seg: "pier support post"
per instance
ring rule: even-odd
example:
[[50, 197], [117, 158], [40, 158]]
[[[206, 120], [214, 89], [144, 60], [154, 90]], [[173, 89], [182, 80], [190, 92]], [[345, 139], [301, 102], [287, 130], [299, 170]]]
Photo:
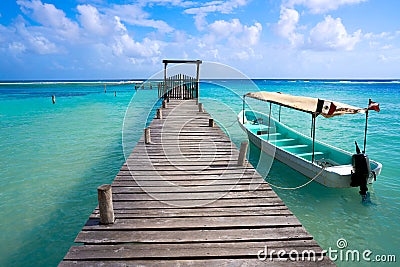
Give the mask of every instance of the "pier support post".
[[209, 121], [209, 127], [214, 127], [214, 119], [210, 118]]
[[98, 192], [98, 200], [100, 215], [100, 224], [113, 224], [115, 219], [114, 215], [112, 199], [112, 189], [110, 184], [103, 184], [97, 188]]
[[238, 159], [238, 163], [236, 163], [240, 166], [244, 166], [246, 157], [247, 150], [248, 146], [248, 142], [245, 141], [241, 143], [239, 155]]
[[167, 100], [164, 99], [162, 102], [162, 108], [166, 108]]
[[151, 143], [150, 128], [151, 127], [148, 127], [144, 129], [145, 139], [145, 144], [149, 144]]
[[160, 107], [158, 110], [157, 108], [156, 118], [158, 119], [162, 119], [162, 110]]
[[198, 103], [199, 112], [204, 112], [203, 103]]

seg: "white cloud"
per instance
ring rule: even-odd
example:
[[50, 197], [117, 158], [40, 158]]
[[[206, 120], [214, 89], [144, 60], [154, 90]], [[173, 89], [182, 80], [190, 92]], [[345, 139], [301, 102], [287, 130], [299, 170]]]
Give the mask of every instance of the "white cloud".
[[207, 34], [200, 37], [193, 38], [190, 43], [193, 45], [197, 45], [198, 49], [194, 51], [203, 58], [207, 58], [213, 60], [221, 60], [225, 62], [232, 60], [248, 60], [255, 57], [259, 57], [258, 53], [255, 53], [254, 50], [259, 44], [260, 37], [262, 32], [262, 25], [256, 21], [253, 25], [245, 25], [241, 23], [239, 19], [235, 18], [228, 21], [220, 20], [215, 21], [207, 26]]
[[96, 7], [89, 5], [79, 5], [78, 4], [77, 9], [80, 14], [78, 17], [83, 28], [87, 31], [96, 34], [100, 35], [104, 35], [108, 33], [109, 30], [107, 18], [103, 15], [100, 14]]
[[116, 32], [127, 32], [127, 29], [125, 25], [121, 22], [120, 17], [116, 16], [114, 17], [115, 21], [115, 28], [114, 28]]
[[235, 9], [241, 6], [242, 6], [246, 5], [248, 1], [246, 0], [233, 0], [229, 1], [213, 1], [207, 2], [198, 7], [195, 7], [185, 10], [185, 13], [189, 14], [208, 13], [218, 12], [224, 14], [229, 14]]
[[284, 1], [283, 5], [287, 7], [293, 8], [297, 5], [301, 5], [306, 7], [311, 11], [309, 12], [317, 14], [320, 13], [324, 13], [331, 10], [335, 10], [339, 8], [339, 7], [343, 5], [356, 4], [367, 1], [368, 0], [287, 0], [285, 1]]
[[400, 56], [391, 54], [389, 55], [385, 55], [382, 54], [378, 55], [379, 60], [386, 63], [391, 62], [400, 62]]
[[277, 24], [276, 25], [275, 29], [278, 35], [282, 37], [287, 38], [293, 46], [298, 46], [302, 44], [303, 42], [303, 35], [296, 32], [297, 25], [300, 17], [298, 12], [294, 9], [283, 7], [282, 6], [280, 13], [280, 18]]
[[280, 16], [279, 20], [275, 25], [275, 33], [288, 40], [291, 44], [293, 48], [310, 49], [319, 51], [328, 50], [353, 50], [355, 46], [361, 39], [361, 29], [351, 34], [348, 33], [340, 18], [333, 19], [330, 15], [325, 16], [324, 20], [315, 25], [311, 30], [306, 32], [307, 28], [299, 23], [300, 21], [300, 13], [294, 8], [295, 4], [302, 4], [315, 10], [322, 10], [333, 9], [343, 4], [355, 3], [360, 1], [352, 0], [344, 0], [338, 1], [333, 4], [331, 1], [319, 0], [312, 0], [308, 1], [300, 0], [293, 0], [287, 1], [281, 7]]
[[233, 12], [233, 10], [239, 7], [247, 5], [248, 0], [232, 0], [230, 1], [212, 1], [201, 4], [201, 6], [190, 8], [185, 10], [184, 13], [194, 15], [195, 23], [197, 29], [201, 31], [205, 29], [207, 24], [206, 20], [206, 16], [210, 13], [215, 13], [215, 12], [223, 14], [229, 14]]
[[369, 46], [372, 49], [389, 50], [397, 47], [396, 43], [398, 35], [398, 32], [391, 32], [371, 33], [371, 32], [363, 35], [364, 40], [368, 40]]
[[114, 55], [119, 56], [124, 56], [128, 57], [132, 59], [137, 57], [142, 58], [152, 58], [161, 54], [161, 42], [156, 40], [145, 38], [140, 42], [135, 40], [129, 35], [125, 25], [121, 22], [119, 17], [115, 15], [115, 29], [114, 42], [112, 45]]
[[175, 6], [182, 7], [186, 8], [187, 7], [193, 6], [194, 2], [190, 1], [174, 0], [140, 0], [139, 3], [144, 6], [146, 5], [150, 5], [150, 6], [154, 4], [163, 5], [170, 5]]
[[361, 30], [356, 31], [352, 34], [348, 34], [340, 18], [333, 19], [329, 14], [323, 21], [319, 23], [310, 31], [309, 39], [309, 44], [311, 48], [318, 50], [353, 50], [354, 46], [360, 41], [361, 35]]
[[209, 33], [204, 37], [206, 43], [212, 44], [218, 42], [223, 43], [226, 41], [226, 47], [234, 48], [237, 47], [247, 47], [256, 45], [259, 41], [260, 36], [262, 31], [262, 25], [256, 21], [252, 26], [243, 25], [239, 19], [233, 19], [230, 21], [218, 20], [208, 25]]
[[13, 42], [8, 45], [8, 47], [9, 51], [13, 54], [20, 54], [26, 51], [26, 47], [23, 43], [19, 42]]
[[120, 20], [125, 22], [130, 25], [137, 26], [148, 27], [156, 29], [162, 33], [168, 33], [174, 31], [174, 28], [169, 25], [165, 21], [149, 19], [150, 15], [146, 12], [138, 5], [115, 5], [110, 9], [106, 11], [111, 15], [120, 17]]
[[38, 0], [29, 1], [23, 0], [17, 0], [17, 3], [20, 7], [23, 13], [29, 16], [36, 21], [46, 27], [52, 29], [53, 33], [55, 32], [60, 37], [68, 40], [77, 38], [79, 34], [79, 27], [77, 23], [72, 21], [66, 17], [66, 14], [62, 10], [58, 9], [52, 4], [43, 3]]
[[233, 19], [229, 22], [224, 20], [219, 20], [209, 25], [209, 28], [212, 33], [219, 39], [223, 39], [234, 36], [235, 35], [242, 32], [243, 31], [243, 27], [239, 20], [237, 19]]
[[253, 26], [245, 26], [244, 34], [242, 39], [247, 40], [248, 40], [250, 45], [256, 45], [259, 41], [262, 30], [262, 26], [260, 23], [256, 22]]
[[122, 55], [130, 57], [152, 57], [156, 56], [160, 54], [160, 46], [159, 42], [146, 38], [141, 42], [137, 42], [132, 39], [128, 34], [124, 34], [117, 39], [113, 47], [113, 50], [116, 55], [120, 56]]
[[[16, 26], [16, 30], [18, 34], [21, 41], [22, 39], [20, 47], [24, 46], [24, 49], [20, 50], [21, 53], [29, 49], [39, 54], [50, 54], [55, 53], [59, 51], [55, 43], [52, 42], [47, 38], [39, 31], [35, 31], [34, 29], [27, 28], [25, 24], [21, 20]], [[15, 49], [15, 46], [11, 46], [10, 49]]]

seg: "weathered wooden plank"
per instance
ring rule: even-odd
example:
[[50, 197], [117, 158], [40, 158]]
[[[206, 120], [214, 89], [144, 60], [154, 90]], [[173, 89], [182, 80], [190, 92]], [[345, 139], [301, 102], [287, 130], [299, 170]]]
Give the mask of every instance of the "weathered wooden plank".
[[288, 258], [273, 258], [262, 261], [255, 258], [235, 258], [205, 259], [168, 260], [132, 260], [128, 259], [120, 260], [97, 261], [93, 260], [88, 261], [82, 260], [65, 261], [61, 262], [60, 267], [70, 267], [74, 266], [77, 267], [81, 266], [104, 267], [108, 266], [119, 267], [135, 266], [148, 267], [146, 266], [153, 267], [182, 266], [201, 267], [207, 266], [230, 267], [240, 267], [247, 266], [245, 267], [266, 266], [270, 266], [285, 267], [289, 265], [295, 267], [301, 267], [306, 266], [315, 267], [336, 266], [327, 256], [323, 257], [318, 257], [315, 261], [306, 257], [302, 260], [301, 255], [299, 260], [291, 260]]
[[[222, 185], [210, 185], [188, 186], [179, 186], [176, 184], [169, 184], [169, 186], [155, 186], [154, 184], [151, 186], [146, 186], [145, 183], [140, 183], [140, 185], [135, 183], [135, 186], [129, 185], [131, 186], [117, 187], [113, 186], [111, 191], [115, 194], [121, 194], [125, 193], [134, 194], [140, 194], [148, 192], [157, 193], [173, 193], [171, 194], [182, 192], [202, 193], [213, 192], [246, 192], [253, 191], [252, 188], [247, 185], [238, 185], [234, 184]], [[270, 187], [266, 183], [262, 183], [259, 187], [256, 188], [258, 192], [265, 191], [270, 191], [267, 193], [274, 193]]]
[[[231, 179], [238, 180], [248, 178], [253, 178], [257, 179], [262, 180], [258, 173], [253, 172], [248, 170], [244, 170], [243, 172], [228, 172], [218, 173], [213, 174], [205, 173], [204, 174], [200, 172], [191, 174], [183, 173], [185, 174], [176, 173], [170, 174], [166, 173], [162, 174], [159, 172], [151, 171], [153, 172], [146, 172], [142, 171], [135, 174], [134, 172], [129, 170], [125, 170], [118, 173], [116, 177], [119, 179], [140, 180], [141, 178], [151, 180], [161, 180], [165, 179], [172, 180], [182, 180], [182, 178], [185, 180], [196, 180], [194, 179], [201, 180], [233, 180]], [[131, 179], [126, 177], [133, 177]]]
[[190, 188], [188, 191], [184, 191], [184, 187], [180, 187], [183, 192], [177, 191], [169, 193], [157, 193], [150, 190], [140, 194], [134, 193], [113, 193], [113, 200], [117, 202], [118, 201], [158, 201], [181, 200], [185, 200], [189, 199], [194, 200], [215, 200], [223, 198], [224, 199], [246, 199], [246, 200], [258, 198], [265, 199], [266, 201], [271, 197], [276, 197], [275, 193], [271, 193], [273, 190], [264, 191], [260, 191], [250, 192], [246, 191], [232, 192], [227, 191], [217, 192], [194, 192]]
[[[163, 163], [146, 164], [148, 163], [144, 161], [143, 165], [139, 165], [139, 163], [129, 164], [121, 168], [121, 171], [143, 171], [144, 167], [148, 170], [164, 171], [177, 170], [195, 170], [202, 169], [212, 171], [219, 171], [219, 173], [230, 172], [230, 173], [239, 172], [245, 172], [247, 168], [240, 168], [235, 165], [237, 164], [228, 164], [220, 163], [212, 164], [202, 163], [202, 162], [191, 165], [190, 162], [176, 162], [176, 166], [174, 160], [171, 160], [171, 164], [175, 164], [173, 166]], [[251, 170], [249, 167], [247, 170]]]
[[100, 225], [94, 220], [91, 221], [82, 228], [86, 231], [91, 230], [138, 230], [153, 229], [157, 230], [180, 229], [180, 230], [187, 229], [201, 229], [232, 228], [251, 228], [272, 227], [301, 226], [301, 224], [295, 216], [291, 215], [272, 216], [258, 215], [252, 216], [219, 216], [211, 217], [213, 216], [202, 217], [199, 220], [199, 217], [175, 218], [142, 218], [122, 219], [116, 218], [114, 224], [110, 225]]
[[244, 207], [242, 206], [251, 207], [260, 207], [282, 205], [284, 204], [282, 200], [278, 197], [272, 197], [267, 199], [263, 198], [258, 198], [250, 200], [246, 199], [218, 199], [218, 201], [204, 200], [169, 200], [168, 202], [154, 201], [115, 201], [113, 204], [115, 209], [138, 209], [136, 208], [145, 209], [164, 209], [182, 207], [197, 207], [201, 206], [210, 207]]
[[257, 254], [260, 250], [264, 250], [266, 245], [270, 249], [276, 251], [282, 250], [281, 257], [288, 257], [290, 252], [294, 250], [301, 252], [313, 250], [316, 255], [324, 255], [323, 251], [314, 240], [292, 240], [288, 241], [255, 242], [201, 243], [181, 244], [158, 244], [155, 246], [151, 244], [121, 245], [91, 245], [72, 247], [64, 258], [68, 260], [83, 259], [89, 260], [90, 259], [96, 260], [103, 259], [111, 260], [126, 259], [155, 259], [159, 260], [168, 259], [209, 258], [224, 258], [222, 257], [235, 258], [241, 257], [250, 258], [257, 258]]
[[245, 173], [246, 169], [251, 170], [251, 168], [232, 168], [226, 169], [218, 167], [203, 170], [198, 168], [194, 169], [186, 169], [182, 170], [178, 169], [174, 169], [174, 167], [171, 167], [166, 170], [161, 168], [159, 169], [146, 169], [146, 166], [141, 166], [144, 168], [140, 168], [138, 165], [137, 168], [130, 168], [122, 170], [117, 175], [152, 175], [150, 176], [159, 175], [187, 175], [196, 175], [196, 174], [200, 175], [225, 174], [225, 175], [230, 174], [238, 174]]
[[102, 244], [125, 243], [137, 242], [146, 243], [165, 243], [184, 242], [188, 243], [203, 242], [209, 243], [212, 242], [223, 242], [229, 239], [231, 242], [242, 241], [265, 241], [288, 240], [299, 240], [312, 239], [312, 236], [302, 227], [296, 226], [294, 227], [270, 228], [262, 228], [254, 229], [250, 228], [244, 229], [212, 230], [193, 230], [179, 231], [179, 238], [176, 237], [177, 233], [176, 230], [158, 231], [83, 231], [79, 233], [75, 241], [75, 242], [89, 244]]
[[[143, 185], [142, 181], [151, 183], [151, 181], [165, 181], [173, 183], [176, 182], [192, 182], [195, 184], [197, 183], [202, 185], [207, 184], [211, 185], [226, 184], [232, 184], [248, 182], [259, 183], [257, 184], [263, 183], [267, 184], [263, 179], [255, 175], [247, 174], [241, 174], [241, 173], [229, 175], [221, 174], [216, 174], [212, 175], [214, 179], [208, 176], [195, 173], [189, 174], [180, 174], [176, 175], [166, 174], [158, 176], [152, 175], [153, 173], [146, 175], [146, 173], [139, 173], [131, 176], [129, 175], [118, 175], [115, 182], [127, 182], [131, 181]], [[155, 182], [151, 184], [157, 184]]]
[[141, 166], [141, 162], [144, 164], [142, 165], [158, 167], [157, 166], [167, 167], [172, 165], [175, 166], [205, 166], [211, 168], [232, 169], [241, 169], [241, 166], [237, 166], [237, 158], [232, 158], [213, 160], [205, 160], [198, 157], [198, 160], [194, 159], [190, 160], [183, 157], [179, 157], [171, 158], [167, 156], [163, 159], [157, 159], [153, 160], [152, 158], [142, 158], [140, 162], [134, 159], [128, 159], [122, 167], [124, 169], [128, 167], [130, 168], [137, 167]]
[[[292, 215], [292, 214], [285, 205], [280, 206], [260, 207], [241, 207], [205, 208], [201, 207], [189, 208], [175, 208], [159, 210], [160, 209], [114, 209], [114, 212], [118, 218], [122, 219], [125, 218], [158, 218], [163, 217], [167, 218], [174, 217], [189, 217], [218, 216], [246, 216], [263, 215], [267, 216], [280, 215]], [[93, 219], [98, 218], [99, 210], [96, 208], [90, 216]]]
[[167, 186], [166, 182], [172, 185], [193, 186], [200, 185], [198, 186], [211, 185], [221, 185], [242, 184], [258, 185], [266, 183], [261, 179], [256, 176], [254, 177], [250, 175], [243, 175], [243, 177], [231, 177], [222, 175], [213, 179], [206, 176], [199, 175], [194, 177], [190, 176], [149, 176], [144, 175], [142, 176], [132, 176], [127, 175], [123, 176], [117, 176], [112, 185], [118, 186], [122, 186], [123, 183], [126, 186], [131, 186], [134, 184], [139, 184], [142, 186]]

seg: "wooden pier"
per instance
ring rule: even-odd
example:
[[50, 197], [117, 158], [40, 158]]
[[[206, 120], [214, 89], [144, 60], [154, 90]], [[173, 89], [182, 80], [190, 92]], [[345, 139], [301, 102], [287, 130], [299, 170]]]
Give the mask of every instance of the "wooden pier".
[[[226, 135], [211, 119], [209, 114], [200, 110], [195, 100], [175, 100], [171, 99], [161, 111], [161, 119], [155, 118], [150, 125], [150, 143], [146, 144], [144, 135], [140, 140], [112, 183], [112, 197], [115, 219], [113, 224], [103, 225], [99, 224], [99, 211], [97, 207], [75, 240], [76, 246], [71, 247], [60, 265], [65, 266], [178, 266], [258, 266], [266, 265], [329, 266], [334, 265], [313, 238], [289, 210], [278, 196], [245, 159], [244, 166], [238, 165], [239, 151]], [[257, 257], [266, 258], [263, 262]]]

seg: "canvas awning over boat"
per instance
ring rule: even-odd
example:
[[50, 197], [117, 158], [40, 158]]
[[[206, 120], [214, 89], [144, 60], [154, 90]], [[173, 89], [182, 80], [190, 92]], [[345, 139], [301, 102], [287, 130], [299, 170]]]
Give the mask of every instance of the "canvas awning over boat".
[[335, 116], [347, 114], [351, 114], [364, 113], [366, 109], [357, 107], [334, 101], [320, 99], [316, 98], [300, 96], [296, 96], [282, 93], [278, 92], [271, 92], [262, 91], [258, 92], [250, 92], [244, 96], [272, 103], [291, 108], [301, 111], [318, 115], [320, 114], [327, 118]]

